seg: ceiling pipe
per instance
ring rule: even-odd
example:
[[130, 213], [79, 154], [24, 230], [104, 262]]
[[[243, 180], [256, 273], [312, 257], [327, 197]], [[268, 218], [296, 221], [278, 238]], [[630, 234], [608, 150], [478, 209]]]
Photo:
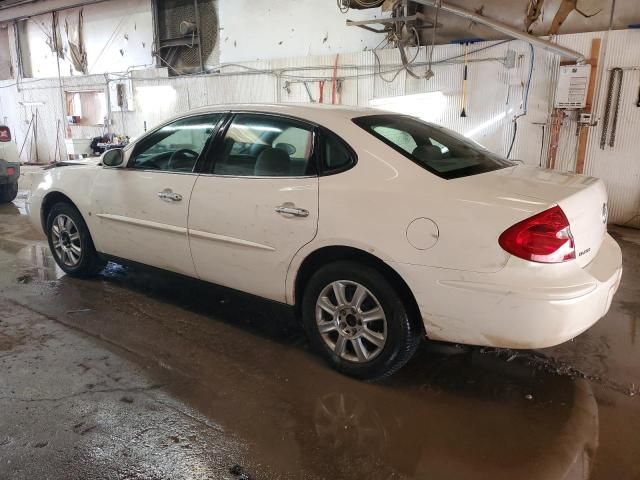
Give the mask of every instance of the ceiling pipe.
[[[555, 53], [561, 56], [575, 60], [577, 64], [583, 64], [586, 60], [584, 55], [576, 51], [561, 46], [522, 31], [499, 21], [488, 18], [463, 8], [441, 2], [440, 7], [441, 10], [467, 19], [479, 24], [482, 24], [506, 35], [529, 43], [544, 50]], [[434, 8], [438, 6], [438, 0], [411, 0], [415, 3]]]
[[45, 1], [33, 0], [18, 0], [18, 2], [4, 5], [4, 2], [0, 2], [0, 24], [10, 21], [21, 21], [32, 17], [75, 8], [107, 2], [108, 0], [49, 0]]

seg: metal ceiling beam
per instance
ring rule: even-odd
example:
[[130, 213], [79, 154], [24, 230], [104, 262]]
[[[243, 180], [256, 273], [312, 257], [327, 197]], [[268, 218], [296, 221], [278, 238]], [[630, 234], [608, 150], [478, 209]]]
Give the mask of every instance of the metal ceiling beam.
[[108, 1], [109, 0], [50, 0], [42, 1], [18, 0], [18, 2], [4, 5], [0, 4], [0, 23], [15, 20], [21, 20], [38, 15], [46, 14], [56, 11], [65, 10]]
[[[479, 24], [489, 27], [510, 37], [522, 40], [542, 49], [576, 61], [576, 63], [581, 64], [585, 62], [585, 56], [577, 51], [561, 46], [522, 31], [502, 22], [485, 17], [474, 12], [460, 7], [442, 2], [440, 5], [441, 10], [467, 19]], [[410, 0], [416, 3], [424, 6], [436, 8], [438, 0]]]

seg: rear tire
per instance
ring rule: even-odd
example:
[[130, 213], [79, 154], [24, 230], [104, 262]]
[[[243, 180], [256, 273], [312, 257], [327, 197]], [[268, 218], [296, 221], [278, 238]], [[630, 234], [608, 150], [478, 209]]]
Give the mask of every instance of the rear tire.
[[93, 276], [101, 271], [106, 266], [106, 261], [100, 258], [96, 251], [89, 231], [79, 211], [72, 205], [65, 202], [54, 204], [49, 213], [46, 221], [48, 242], [55, 261], [64, 272], [72, 276], [83, 277]]
[[412, 318], [397, 291], [379, 271], [366, 265], [351, 261], [341, 261], [321, 267], [309, 280], [304, 291], [302, 310], [303, 322], [312, 346], [321, 353], [331, 366], [342, 373], [362, 380], [377, 380], [390, 376], [406, 364], [418, 348], [423, 335], [418, 319]]
[[17, 183], [9, 183], [0, 187], [0, 203], [9, 203], [13, 201], [17, 196], [18, 191], [18, 187]]

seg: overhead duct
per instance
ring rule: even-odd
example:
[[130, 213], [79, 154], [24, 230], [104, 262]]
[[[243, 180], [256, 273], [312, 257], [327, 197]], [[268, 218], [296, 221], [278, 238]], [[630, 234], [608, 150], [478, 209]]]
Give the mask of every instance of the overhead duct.
[[375, 8], [379, 7], [383, 4], [385, 0], [338, 0], [339, 6], [342, 9], [350, 9], [348, 8], [357, 9], [364, 9]]
[[579, 52], [566, 48], [524, 32], [502, 22], [488, 18], [466, 9], [434, 0], [411, 0], [415, 3], [429, 7], [437, 7], [439, 3], [441, 11], [447, 12], [486, 26], [504, 34], [510, 37], [522, 40], [542, 49], [576, 61], [576, 63], [581, 64], [585, 62], [585, 56]]
[[213, 51], [217, 42], [218, 32], [218, 22], [216, 10], [216, 4], [214, 0], [153, 0], [156, 35], [156, 49], [155, 54], [160, 66], [168, 67], [171, 75], [177, 75], [205, 71], [205, 63]]

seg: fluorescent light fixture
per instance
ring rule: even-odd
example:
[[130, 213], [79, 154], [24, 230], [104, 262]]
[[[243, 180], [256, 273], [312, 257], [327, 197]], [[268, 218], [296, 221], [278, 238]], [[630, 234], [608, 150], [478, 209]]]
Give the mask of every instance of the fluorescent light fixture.
[[42, 101], [19, 101], [18, 103], [25, 107], [28, 106], [43, 106], [45, 103]]
[[502, 112], [488, 120], [475, 127], [464, 134], [465, 137], [472, 137], [489, 127], [499, 122], [505, 118], [509, 114], [513, 111], [513, 107], [506, 112]]
[[392, 112], [414, 116], [427, 121], [437, 121], [443, 114], [447, 106], [447, 97], [440, 91], [392, 97], [372, 99], [369, 103], [371, 107]]
[[136, 88], [136, 101], [141, 108], [139, 109], [143, 112], [172, 111], [176, 101], [177, 93], [174, 87], [166, 85], [158, 85], [154, 86], [141, 86]]

